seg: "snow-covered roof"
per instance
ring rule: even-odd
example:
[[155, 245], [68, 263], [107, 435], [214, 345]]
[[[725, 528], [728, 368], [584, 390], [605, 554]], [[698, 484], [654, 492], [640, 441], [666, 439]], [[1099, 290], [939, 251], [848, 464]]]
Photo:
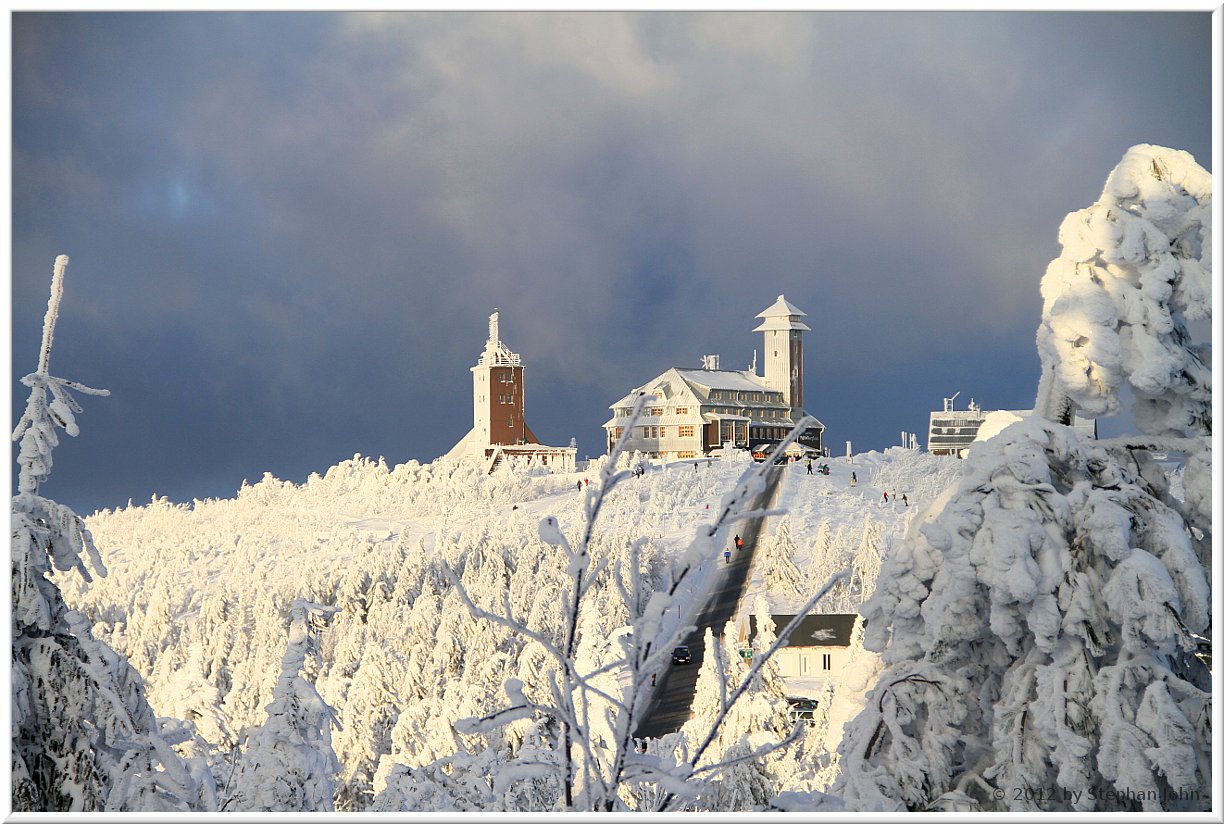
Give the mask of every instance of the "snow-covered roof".
[[[852, 631], [859, 616], [853, 613], [839, 613], [835, 614], [810, 614], [804, 617], [788, 640], [788, 646], [793, 647], [831, 646], [842, 647], [849, 646]], [[775, 634], [785, 628], [794, 617], [793, 615], [771, 615]], [[756, 615], [750, 615], [750, 638], [756, 635]]]
[[762, 378], [750, 372], [733, 370], [679, 369], [675, 369], [676, 373], [687, 382], [709, 389], [736, 391], [775, 391], [766, 386]]
[[[761, 392], [777, 392], [765, 385], [762, 378], [750, 372], [729, 370], [685, 369], [674, 367], [650, 381], [636, 388], [611, 405], [612, 409], [632, 406], [640, 393], [650, 394], [663, 385], [670, 391], [666, 400], [671, 401], [692, 399], [703, 404], [709, 402], [709, 390]], [[781, 401], [768, 401], [763, 399], [751, 403], [758, 405], [786, 407]]]
[[471, 428], [442, 458], [447, 459], [460, 459], [466, 456], [480, 455], [485, 445], [476, 428]]
[[811, 331], [809, 327], [799, 319], [807, 314], [785, 299], [784, 295], [780, 294], [774, 304], [755, 316], [763, 319], [761, 324], [752, 331], [792, 330]]

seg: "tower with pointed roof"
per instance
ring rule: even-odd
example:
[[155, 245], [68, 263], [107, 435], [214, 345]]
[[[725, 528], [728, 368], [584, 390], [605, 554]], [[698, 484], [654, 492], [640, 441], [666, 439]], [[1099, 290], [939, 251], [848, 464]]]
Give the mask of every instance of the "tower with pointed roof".
[[783, 393], [784, 402], [790, 407], [790, 416], [793, 421], [803, 417], [803, 360], [802, 333], [811, 329], [801, 320], [807, 314], [788, 301], [780, 294], [772, 305], [757, 315], [762, 321], [753, 331], [764, 332], [764, 378], [766, 385]]

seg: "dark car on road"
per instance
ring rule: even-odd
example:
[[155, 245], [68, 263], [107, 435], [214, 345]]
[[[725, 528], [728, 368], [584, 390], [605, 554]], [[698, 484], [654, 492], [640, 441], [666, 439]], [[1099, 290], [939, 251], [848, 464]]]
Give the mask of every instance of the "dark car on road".
[[672, 654], [672, 662], [678, 664], [686, 664], [691, 663], [691, 652], [687, 645], [679, 645], [674, 648]]

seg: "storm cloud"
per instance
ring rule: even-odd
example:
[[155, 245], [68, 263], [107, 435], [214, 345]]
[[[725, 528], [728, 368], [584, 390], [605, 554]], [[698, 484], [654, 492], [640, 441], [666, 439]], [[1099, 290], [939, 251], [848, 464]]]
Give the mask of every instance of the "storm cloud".
[[492, 309], [500, 308], [502, 337], [525, 361], [528, 421], [541, 440], [601, 455], [609, 403], [670, 366], [699, 366], [702, 354], [720, 353], [724, 368], [747, 368], [760, 341], [753, 318], [781, 293], [808, 313], [805, 406], [826, 424], [830, 445], [882, 449], [910, 430], [924, 440], [928, 412], [957, 390], [990, 408], [1030, 407], [1036, 387], [1040, 281], [1065, 213], [1090, 205], [1127, 147], [1145, 141], [1187, 150], [1210, 168], [1210, 15], [1206, 13], [864, 13], [799, 11], [770, 13], [13, 13], [12, 409], [18, 416], [27, 394], [16, 380], [33, 368], [54, 255], [72, 256], [51, 371], [113, 392], [110, 398], [84, 398], [80, 438], [62, 438], [47, 494], [86, 512], [164, 494], [177, 501], [228, 495], [267, 472], [296, 482], [355, 453], [427, 461], [447, 451], [471, 426], [471, 374]]

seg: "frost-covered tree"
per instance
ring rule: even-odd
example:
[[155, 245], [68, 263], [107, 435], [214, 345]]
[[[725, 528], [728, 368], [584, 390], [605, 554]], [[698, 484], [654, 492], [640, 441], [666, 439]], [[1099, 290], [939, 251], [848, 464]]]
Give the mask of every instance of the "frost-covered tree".
[[1132, 147], [1109, 176], [1099, 200], [1089, 208], [1069, 214], [1058, 231], [1062, 254], [1051, 262], [1040, 285], [1044, 304], [1037, 340], [1043, 368], [1037, 411], [1050, 419], [1069, 424], [1069, 402], [1091, 417], [1108, 416], [1120, 411], [1120, 391], [1125, 385], [1135, 394], [1134, 419], [1141, 432], [1159, 436], [1211, 431], [1211, 383], [1209, 343], [1195, 344], [1186, 323], [1210, 318], [1212, 255], [1211, 224], [1211, 177], [1188, 153], [1149, 145]]
[[[693, 751], [702, 744], [709, 728], [709, 720], [725, 714], [726, 718], [706, 745], [701, 757], [695, 764], [699, 768], [721, 761], [726, 753], [738, 745], [758, 743], [752, 738], [766, 732], [777, 738], [785, 738], [790, 729], [786, 716], [785, 690], [779, 696], [763, 690], [760, 675], [734, 707], [727, 707], [731, 693], [747, 672], [738, 652], [738, 644], [733, 642], [735, 627], [729, 622], [723, 633], [715, 635], [710, 627], [705, 630], [705, 648], [709, 654], [705, 655], [696, 680], [690, 718], [681, 729], [684, 736], [682, 745]], [[705, 809], [719, 809], [716, 805]]]
[[289, 610], [289, 636], [272, 702], [267, 706], [267, 722], [251, 735], [241, 756], [223, 809], [245, 812], [327, 812], [333, 809], [334, 776], [341, 769], [331, 745], [331, 728], [336, 722], [334, 712], [302, 674], [309, 658], [319, 658], [319, 632], [338, 610], [298, 598], [291, 602]]
[[234, 742], [234, 736], [221, 704], [217, 687], [206, 677], [203, 647], [198, 643], [191, 643], [183, 660], [165, 668], [167, 672], [156, 686], [159, 692], [169, 697], [167, 711], [174, 717], [191, 722], [196, 732], [206, 741], [222, 750], [228, 750]]
[[[347, 693], [342, 716], [343, 726], [340, 738], [346, 738], [347, 750], [352, 754], [346, 763], [344, 781], [338, 793], [337, 807], [346, 810], [357, 810], [363, 808], [365, 796], [372, 796], [372, 780], [381, 756], [391, 751], [391, 733], [404, 702], [398, 693], [400, 671], [391, 656], [378, 645], [371, 645], [363, 651], [359, 668]], [[342, 742], [337, 740], [337, 751]]]
[[20, 442], [18, 492], [12, 503], [12, 804], [16, 811], [170, 811], [208, 808], [208, 796], [191, 770], [171, 748], [181, 737], [159, 723], [146, 699], [142, 680], [126, 660], [95, 638], [84, 616], [68, 607], [50, 574], [77, 571], [87, 583], [93, 579], [80, 557], [86, 554], [96, 575], [107, 574], [88, 529], [71, 509], [39, 495], [40, 485], [50, 476], [53, 449], [58, 445], [57, 426], [72, 436], [79, 434], [74, 415], [82, 411], [67, 390], [97, 395], [109, 394], [49, 374], [50, 357], [68, 257], [56, 257], [37, 370], [21, 379], [32, 391], [12, 438]]
[[762, 581], [770, 592], [789, 598], [802, 598], [804, 578], [794, 560], [798, 550], [788, 519], [783, 516], [773, 535], [761, 546], [762, 550], [754, 561]]
[[[1211, 629], [1209, 574], [1210, 516], [1200, 507], [1207, 481], [1210, 382], [1203, 351], [1188, 336], [1181, 318], [1208, 315], [1211, 259], [1209, 178], [1186, 154], [1142, 145], [1131, 150], [1111, 176], [1100, 203], [1063, 223], [1064, 252], [1042, 281], [1047, 308], [1038, 339], [1044, 366], [1036, 413], [973, 447], [960, 479], [941, 496], [887, 558], [875, 594], [864, 607], [867, 647], [881, 651], [885, 670], [841, 742], [839, 791], [850, 809], [1119, 810], [1203, 810], [1209, 806], [1211, 696], [1208, 670], [1196, 653]], [[1137, 395], [1136, 422], [1148, 435], [1103, 442], [1083, 438], [1065, 424], [1075, 406], [1093, 414], [1113, 413], [1124, 379]], [[1183, 497], [1172, 496], [1165, 473], [1142, 447], [1151, 444], [1188, 453]]]
[[[717, 638], [708, 627], [705, 636], [706, 654], [697, 677], [690, 718], [681, 729], [680, 740], [675, 745], [681, 760], [688, 756], [695, 766], [694, 777], [705, 778], [712, 772], [708, 765], [719, 764], [717, 774], [692, 808], [708, 811], [743, 811], [768, 809], [781, 787], [799, 785], [809, 771], [801, 761], [813, 755], [799, 741], [808, 732], [805, 725], [795, 725], [788, 717], [787, 689], [775, 659], [769, 654], [777, 640], [766, 598], [758, 595], [753, 606], [757, 632], [751, 640], [752, 657], [759, 665], [753, 668], [740, 656], [734, 622], [729, 622]], [[711, 736], [710, 719], [724, 718]], [[742, 684], [743, 690], [736, 701], [730, 702], [733, 694]], [[704, 748], [698, 759], [688, 754]]]

